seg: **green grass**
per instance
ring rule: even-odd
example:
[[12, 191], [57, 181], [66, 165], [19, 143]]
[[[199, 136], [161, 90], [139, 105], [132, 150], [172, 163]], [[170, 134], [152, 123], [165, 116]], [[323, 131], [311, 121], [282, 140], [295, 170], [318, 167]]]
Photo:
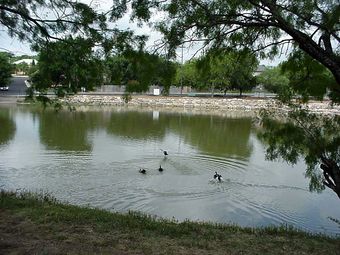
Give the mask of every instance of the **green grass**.
[[[234, 225], [227, 225], [185, 221], [180, 223], [174, 220], [167, 220], [136, 212], [131, 212], [124, 214], [111, 212], [94, 208], [82, 207], [61, 203], [47, 194], [18, 193], [20, 194], [0, 191], [0, 216], [3, 220], [0, 223], [4, 225], [7, 221], [18, 224], [24, 233], [22, 241], [30, 252], [41, 254], [41, 249], [49, 254], [58, 254], [66, 251], [70, 254], [85, 254], [92, 253], [111, 254], [114, 250], [118, 254], [123, 251], [127, 254], [259, 254], [340, 254], [340, 239], [328, 237], [323, 235], [314, 235], [288, 227], [244, 228]], [[23, 247], [22, 243], [15, 244], [18, 237], [5, 234], [5, 239], [9, 243], [14, 243], [10, 251], [17, 251], [15, 247]], [[11, 233], [12, 225], [7, 226], [2, 226], [5, 233]], [[2, 251], [1, 240], [5, 240], [0, 230], [0, 255]], [[42, 245], [37, 245], [35, 240], [40, 240]], [[86, 249], [79, 248], [79, 241]], [[2, 252], [9, 252], [7, 248]], [[30, 240], [33, 234], [34, 239]]]

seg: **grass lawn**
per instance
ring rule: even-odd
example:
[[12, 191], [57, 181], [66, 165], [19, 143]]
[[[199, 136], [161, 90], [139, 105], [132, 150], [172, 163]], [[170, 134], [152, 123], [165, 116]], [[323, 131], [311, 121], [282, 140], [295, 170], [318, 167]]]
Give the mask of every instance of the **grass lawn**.
[[155, 218], [147, 215], [132, 212], [126, 214], [109, 212], [104, 210], [75, 206], [61, 203], [48, 196], [28, 193], [18, 194], [0, 191], [0, 254], [300, 254], [340, 254], [340, 238], [332, 238], [320, 235], [312, 235], [304, 232], [282, 227], [258, 228], [243, 228], [236, 226], [189, 222], [180, 223], [173, 221]]

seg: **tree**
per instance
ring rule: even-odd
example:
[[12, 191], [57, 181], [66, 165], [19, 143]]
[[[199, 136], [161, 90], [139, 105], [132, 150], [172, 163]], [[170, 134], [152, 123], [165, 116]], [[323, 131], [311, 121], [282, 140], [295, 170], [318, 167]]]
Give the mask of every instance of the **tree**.
[[107, 19], [105, 13], [99, 13], [89, 5], [78, 1], [60, 0], [23, 0], [19, 1], [2, 1], [0, 4], [0, 25], [6, 29], [10, 36], [15, 36], [22, 40], [26, 40], [35, 43], [44, 41], [57, 40], [65, 38], [70, 34], [74, 34], [98, 38], [102, 36], [100, 30], [106, 28], [106, 23]]
[[120, 85], [126, 85], [129, 79], [130, 80], [132, 76], [132, 68], [130, 63], [128, 59], [121, 55], [117, 55], [115, 56], [111, 56], [106, 58], [104, 65], [106, 69], [106, 73], [108, 81], [113, 84]]
[[10, 82], [11, 76], [13, 69], [13, 67], [11, 63], [10, 65], [10, 60], [7, 53], [0, 52], [0, 84], [1, 86], [8, 85]]
[[19, 60], [28, 59], [35, 59], [36, 57], [37, 56], [32, 56], [24, 54], [25, 55], [14, 56], [13, 54], [11, 57], [11, 63], [13, 63]]
[[295, 51], [289, 58], [289, 59], [282, 64], [282, 70], [284, 74], [288, 77], [289, 81], [289, 87], [293, 89], [294, 92], [302, 96], [305, 102], [311, 96], [318, 99], [323, 99], [327, 92], [327, 89], [331, 91], [330, 95], [329, 95], [334, 102], [340, 102], [340, 94], [336, 93], [334, 88], [337, 86], [336, 82], [330, 71], [325, 68], [325, 67], [302, 51]]
[[[282, 64], [282, 70], [288, 79], [288, 84], [278, 91], [280, 97], [283, 102], [287, 103], [291, 111], [286, 114], [278, 114], [267, 110], [262, 112], [262, 131], [260, 131], [260, 136], [268, 145], [266, 156], [271, 160], [282, 158], [286, 161], [293, 164], [300, 158], [304, 159], [307, 168], [306, 173], [306, 177], [310, 178], [310, 190], [320, 191], [327, 187], [334, 191], [340, 199], [340, 120], [339, 116], [322, 116], [311, 113], [305, 106], [303, 110], [291, 97], [296, 93], [302, 96], [303, 101], [307, 101], [311, 95], [322, 100], [329, 87], [336, 86], [334, 78], [326, 68], [302, 51], [295, 51], [286, 62]], [[330, 94], [332, 101], [339, 102], [338, 94], [334, 92]]]
[[188, 61], [183, 64], [178, 64], [177, 66], [177, 70], [176, 74], [175, 81], [176, 86], [181, 87], [181, 91], [182, 90], [184, 86], [200, 89], [201, 87], [200, 88], [201, 83], [199, 81], [198, 77], [198, 73], [196, 65], [197, 65], [197, 61], [198, 60], [195, 59]]
[[161, 58], [159, 58], [158, 66], [156, 75], [153, 83], [163, 87], [163, 89], [162, 93], [168, 95], [169, 93], [170, 86], [172, 85], [175, 80], [177, 70], [176, 68], [176, 64], [173, 62], [167, 59]]
[[288, 85], [289, 81], [288, 77], [284, 74], [282, 73], [281, 68], [282, 67], [278, 66], [277, 67], [265, 69], [257, 78], [259, 84], [263, 85], [264, 88], [268, 91], [274, 93], [280, 93], [284, 90], [289, 90]]
[[103, 76], [102, 61], [94, 54], [93, 49], [94, 45], [92, 41], [81, 38], [72, 39], [71, 38], [63, 41], [51, 42], [44, 45], [40, 50], [38, 64], [38, 71], [32, 75], [32, 81], [35, 89], [43, 91], [51, 87], [55, 87], [57, 92], [63, 94], [63, 91], [72, 92], [78, 92], [82, 86], [88, 90], [92, 90], [93, 88], [102, 84]]
[[16, 1], [2, 1], [0, 4], [0, 27], [7, 31], [10, 36], [30, 42], [33, 50], [38, 51], [45, 43], [58, 41], [71, 42], [68, 38], [83, 38], [87, 40], [91, 40], [102, 52], [107, 54], [114, 49], [118, 52], [140, 46], [145, 43], [147, 36], [143, 35], [136, 35], [131, 31], [127, 29], [123, 31], [117, 27], [113, 27], [112, 24], [122, 17], [127, 10], [115, 5], [106, 11], [102, 11], [99, 4], [90, 0], [89, 4], [76, 0], [26, 0]]
[[306, 110], [302, 110], [299, 106], [293, 106], [293, 110], [287, 114], [279, 115], [277, 113], [273, 114], [267, 111], [262, 111], [262, 125], [263, 129], [259, 132], [259, 136], [268, 144], [266, 155], [268, 159], [273, 160], [281, 158], [292, 164], [296, 163], [301, 156], [307, 165], [306, 176], [310, 178], [310, 190], [322, 191], [325, 185], [335, 192], [340, 199], [340, 116], [329, 116], [325, 117], [320, 115], [312, 114]]
[[29, 70], [30, 67], [29, 66], [26, 62], [23, 62], [15, 65], [16, 72], [21, 72], [25, 74], [27, 74]]
[[[336, 93], [340, 93], [340, 59], [338, 47], [340, 41], [339, 28], [340, 5], [337, 0], [320, 1], [298, 0], [287, 1], [279, 0], [275, 1], [267, 0], [204, 1], [198, 0], [188, 0], [164, 1], [158, 0], [142, 1], [134, 0], [133, 3], [139, 3], [138, 8], [146, 11], [135, 14], [136, 18], [149, 20], [153, 9], [165, 11], [165, 19], [157, 24], [158, 29], [164, 34], [166, 43], [173, 54], [176, 47], [187, 41], [194, 42], [201, 41], [205, 45], [209, 47], [222, 48], [227, 46], [239, 48], [247, 47], [264, 55], [271, 56], [282, 52], [284, 46], [290, 45], [295, 49], [300, 49], [329, 69], [337, 81], [337, 87], [333, 88]], [[121, 2], [126, 5], [125, 1]]]
[[243, 53], [233, 52], [232, 57], [233, 64], [231, 68], [230, 76], [230, 80], [231, 88], [239, 90], [241, 97], [243, 91], [253, 89], [256, 85], [256, 80], [253, 74], [258, 66], [258, 62], [254, 54], [252, 54], [247, 51]]
[[213, 98], [215, 89], [217, 88], [221, 90], [226, 89], [230, 89], [230, 83], [231, 71], [233, 64], [230, 58], [230, 54], [228, 52], [217, 50], [210, 50], [198, 60], [196, 67], [198, 70], [199, 78], [203, 84], [211, 90], [211, 95]]
[[242, 96], [242, 92], [249, 89], [253, 88], [256, 84], [254, 79], [253, 74], [258, 64], [258, 62], [255, 55], [246, 50], [239, 51], [233, 50], [211, 50], [204, 56], [200, 59], [198, 63], [198, 67], [201, 73], [202, 78], [206, 80], [210, 85], [212, 91], [217, 88], [225, 92], [229, 89], [236, 89], [240, 91], [240, 96]]
[[148, 53], [142, 50], [126, 50], [123, 54], [110, 57], [106, 60], [109, 75], [114, 83], [122, 85], [127, 85], [126, 89], [128, 93], [135, 92], [146, 92], [151, 84], [156, 84], [163, 87], [168, 90], [174, 79], [176, 72], [175, 64], [170, 61], [158, 56], [158, 55]]

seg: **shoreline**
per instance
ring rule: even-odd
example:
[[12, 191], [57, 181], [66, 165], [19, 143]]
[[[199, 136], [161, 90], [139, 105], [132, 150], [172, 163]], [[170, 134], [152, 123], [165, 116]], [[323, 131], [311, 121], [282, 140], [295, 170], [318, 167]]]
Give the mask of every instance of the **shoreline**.
[[[236, 112], [248, 115], [257, 115], [261, 109], [270, 109], [284, 113], [290, 111], [289, 107], [280, 104], [278, 100], [272, 98], [248, 97], [239, 98], [237, 97], [223, 97], [219, 98], [201, 97], [193, 97], [185, 96], [181, 97], [171, 96], [134, 95], [128, 103], [124, 102], [122, 95], [108, 95], [86, 94], [78, 94], [58, 99], [60, 103], [65, 104], [84, 107], [110, 107], [115, 106], [133, 108], [139, 108], [159, 110], [159, 109], [173, 111], [180, 111], [184, 112], [221, 114], [224, 115], [230, 112]], [[311, 100], [306, 104], [302, 104], [302, 108], [304, 109], [308, 108], [311, 113], [332, 116], [340, 115], [340, 105], [332, 105], [330, 100], [319, 101]], [[0, 99], [0, 105], [9, 105], [14, 104], [23, 105], [27, 104], [22, 97], [16, 97], [12, 96], [8, 97], [2, 96]]]
[[[216, 111], [223, 111], [224, 113], [230, 111], [239, 111], [252, 113], [256, 113], [262, 109], [271, 109], [285, 112], [290, 111], [288, 107], [279, 104], [278, 100], [266, 98], [202, 98], [196, 97], [146, 96], [133, 95], [131, 99], [128, 103], [125, 103], [122, 96], [112, 95], [75, 95], [65, 98], [59, 100], [63, 103], [78, 106], [116, 106], [149, 107], [182, 109], [186, 110], [203, 112]], [[304, 108], [308, 108], [313, 113], [327, 115], [340, 115], [340, 105], [334, 105], [332, 106], [330, 101], [311, 101], [307, 104], [304, 104]]]

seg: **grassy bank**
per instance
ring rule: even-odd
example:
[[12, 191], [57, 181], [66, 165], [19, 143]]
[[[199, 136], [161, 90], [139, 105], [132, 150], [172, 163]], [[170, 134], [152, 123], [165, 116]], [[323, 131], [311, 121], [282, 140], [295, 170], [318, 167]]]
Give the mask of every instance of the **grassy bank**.
[[41, 195], [33, 195], [29, 193], [17, 194], [1, 191], [0, 196], [0, 254], [340, 254], [340, 240], [323, 236], [319, 236], [284, 228], [241, 228], [236, 226], [216, 225], [212, 224], [187, 222], [179, 223], [173, 221], [158, 219], [137, 213], [120, 214], [106, 211], [63, 204], [47, 196]]

